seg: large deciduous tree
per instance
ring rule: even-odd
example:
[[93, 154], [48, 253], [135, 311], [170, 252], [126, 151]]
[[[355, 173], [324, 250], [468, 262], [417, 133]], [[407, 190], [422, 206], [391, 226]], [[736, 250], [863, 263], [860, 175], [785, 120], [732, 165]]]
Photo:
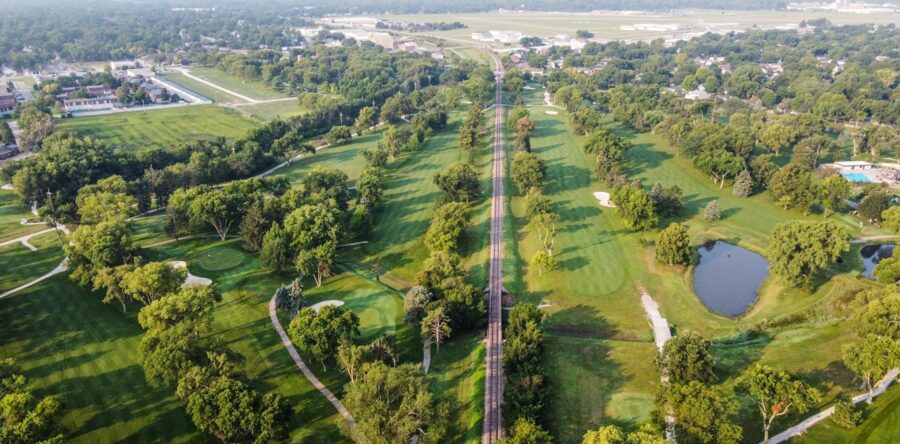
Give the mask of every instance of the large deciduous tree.
[[675, 432], [681, 442], [711, 443], [722, 444], [736, 444], [740, 442], [742, 435], [741, 427], [731, 422], [728, 418], [737, 412], [739, 406], [732, 395], [699, 381], [691, 381], [685, 384], [674, 386], [667, 393], [668, 405], [672, 406], [672, 413], [675, 418]]
[[533, 154], [520, 151], [514, 155], [510, 168], [510, 174], [512, 179], [518, 188], [521, 194], [528, 194], [531, 190], [540, 186], [544, 178], [544, 165], [540, 158]]
[[642, 231], [652, 228], [658, 221], [658, 217], [656, 213], [654, 204], [649, 194], [638, 185], [633, 184], [619, 187], [612, 194], [612, 200], [616, 206], [616, 210], [623, 219], [625, 227], [634, 231]]
[[871, 404], [874, 394], [875, 384], [890, 370], [900, 365], [900, 341], [896, 338], [872, 334], [868, 334], [845, 346], [843, 350], [843, 359], [848, 368], [863, 380], [868, 394], [867, 402]]
[[784, 371], [777, 370], [764, 365], [756, 364], [743, 375], [739, 386], [755, 399], [763, 422], [764, 442], [768, 444], [770, 428], [776, 419], [793, 412], [804, 413], [819, 401], [820, 395], [818, 391]]
[[427, 311], [421, 322], [421, 333], [423, 337], [435, 344], [439, 353], [440, 344], [449, 338], [452, 331], [449, 318], [443, 306], [437, 306]]
[[446, 198], [450, 201], [457, 202], [469, 202], [479, 197], [481, 193], [481, 187], [479, 182], [478, 175], [469, 164], [455, 163], [445, 171], [434, 176], [434, 183], [446, 194]]
[[817, 222], [793, 221], [777, 225], [771, 237], [768, 249], [769, 257], [772, 263], [772, 270], [792, 285], [798, 285], [802, 284], [806, 287], [810, 286], [816, 273], [836, 260], [850, 248], [848, 232], [842, 228], [831, 222]]
[[291, 322], [288, 329], [288, 333], [294, 344], [320, 362], [324, 370], [326, 370], [326, 361], [335, 356], [339, 343], [343, 340], [349, 340], [353, 334], [359, 335], [359, 319], [357, 315], [345, 308], [327, 305], [322, 307], [317, 311], [309, 307], [303, 308]]
[[691, 247], [687, 227], [682, 224], [676, 223], [672, 223], [665, 229], [661, 231], [656, 244], [655, 255], [658, 262], [670, 265], [680, 264], [685, 265], [689, 264], [691, 260]]
[[121, 286], [124, 291], [134, 299], [148, 305], [168, 294], [176, 292], [184, 282], [187, 276], [187, 270], [183, 268], [175, 268], [170, 263], [156, 262], [151, 262], [137, 267], [122, 276]]
[[716, 381], [714, 369], [714, 360], [710, 352], [710, 342], [701, 336], [690, 332], [686, 334], [679, 334], [667, 342], [656, 361], [660, 371], [668, 376], [671, 385], [682, 385], [694, 381], [710, 384]]
[[80, 189], [76, 198], [76, 204], [82, 224], [94, 224], [105, 221], [124, 220], [133, 213], [135, 205], [135, 198], [128, 194], [126, 181], [120, 176], [114, 175], [99, 181], [95, 184], [85, 186]]

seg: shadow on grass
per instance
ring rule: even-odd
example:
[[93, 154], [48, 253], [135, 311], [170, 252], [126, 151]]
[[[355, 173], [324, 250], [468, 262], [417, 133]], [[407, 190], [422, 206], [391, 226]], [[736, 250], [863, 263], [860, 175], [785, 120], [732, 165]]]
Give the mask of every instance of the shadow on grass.
[[584, 305], [577, 305], [553, 313], [548, 316], [546, 322], [548, 332], [554, 335], [565, 337], [580, 338], [607, 339], [615, 337], [618, 332], [617, 328], [608, 320], [599, 314], [595, 307]]

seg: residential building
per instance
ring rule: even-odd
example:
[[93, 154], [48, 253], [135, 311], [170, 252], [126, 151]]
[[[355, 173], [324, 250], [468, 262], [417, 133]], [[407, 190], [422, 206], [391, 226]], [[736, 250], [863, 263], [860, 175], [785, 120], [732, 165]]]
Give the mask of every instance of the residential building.
[[11, 92], [3, 92], [5, 91], [9, 91], [5, 88], [0, 88], [0, 116], [7, 116], [11, 114], [15, 108], [17, 101], [15, 94]]

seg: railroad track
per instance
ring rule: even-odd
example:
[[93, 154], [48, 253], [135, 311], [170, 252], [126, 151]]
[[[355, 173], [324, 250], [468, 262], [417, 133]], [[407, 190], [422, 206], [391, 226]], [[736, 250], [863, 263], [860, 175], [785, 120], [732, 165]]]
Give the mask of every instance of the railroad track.
[[493, 52], [486, 50], [495, 62], [495, 104], [495, 122], [492, 167], [492, 189], [490, 231], [490, 255], [488, 293], [488, 323], [487, 334], [484, 415], [482, 444], [490, 444], [499, 441], [503, 436], [501, 407], [503, 398], [504, 380], [502, 362], [503, 343], [502, 334], [502, 276], [503, 254], [502, 244], [504, 209], [503, 201], [504, 197], [503, 169], [504, 165], [503, 124], [502, 89], [503, 66], [499, 58]]

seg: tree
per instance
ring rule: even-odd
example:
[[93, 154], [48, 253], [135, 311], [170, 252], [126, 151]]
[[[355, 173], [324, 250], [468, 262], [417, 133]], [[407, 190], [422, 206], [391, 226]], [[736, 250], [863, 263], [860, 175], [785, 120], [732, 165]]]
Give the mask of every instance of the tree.
[[589, 39], [594, 37], [594, 35], [591, 31], [584, 30], [578, 29], [580, 30], [576, 30], [576, 37], [580, 39]]
[[878, 282], [885, 284], [892, 284], [900, 280], [900, 258], [896, 257], [892, 257], [883, 259], [877, 263], [873, 271], [873, 273]]
[[100, 268], [91, 280], [95, 291], [102, 289], [106, 289], [106, 294], [103, 300], [104, 303], [109, 303], [113, 301], [119, 301], [123, 309], [123, 313], [126, 312], [126, 304], [132, 300], [131, 296], [125, 290], [122, 285], [122, 281], [125, 275], [134, 269], [134, 264], [119, 265], [121, 266]]
[[748, 170], [744, 169], [738, 175], [734, 183], [733, 188], [733, 195], [744, 198], [748, 197], [752, 194], [753, 186], [753, 180], [751, 175]]
[[833, 413], [830, 418], [837, 426], [847, 429], [852, 429], [861, 423], [863, 419], [863, 414], [852, 401], [845, 396], [843, 399], [839, 399], [835, 404]]
[[16, 143], [15, 142], [14, 136], [9, 125], [5, 120], [0, 123], [0, 145], [4, 145]]
[[656, 213], [661, 217], [668, 217], [677, 215], [681, 212], [682, 208], [681, 198], [683, 193], [681, 189], [676, 184], [668, 188], [663, 187], [661, 183], [656, 183], [650, 191], [650, 196], [653, 201]]
[[323, 203], [302, 205], [287, 215], [284, 221], [284, 228], [290, 240], [290, 245], [293, 250], [299, 252], [305, 250], [311, 251], [323, 244], [330, 242], [337, 245], [342, 233], [341, 215], [339, 211]]
[[63, 436], [58, 433], [58, 428], [55, 419], [60, 408], [60, 402], [53, 396], [38, 398], [26, 389], [27, 380], [21, 373], [15, 360], [9, 358], [0, 360], [0, 442], [9, 443], [30, 443], [57, 444], [65, 442]]
[[326, 135], [326, 140], [330, 146], [336, 146], [350, 140], [352, 136], [351, 129], [349, 126], [340, 125], [336, 125], [331, 128]]
[[352, 334], [359, 335], [359, 319], [356, 314], [342, 307], [327, 305], [320, 308], [318, 312], [308, 307], [301, 309], [291, 322], [288, 329], [288, 333], [293, 343], [306, 353], [311, 355], [321, 363], [324, 372], [326, 370], [325, 361], [335, 355], [338, 344], [343, 340], [349, 340]]
[[500, 444], [552, 444], [553, 440], [551, 435], [534, 422], [523, 418], [518, 418], [509, 431], [507, 436], [499, 441]]
[[449, 319], [443, 306], [438, 306], [427, 311], [425, 316], [421, 322], [421, 332], [422, 336], [431, 342], [435, 343], [439, 353], [440, 344], [449, 337], [452, 331], [450, 327]]
[[354, 413], [361, 434], [370, 442], [374, 444], [408, 443], [414, 436], [418, 436], [418, 442], [424, 444], [434, 444], [444, 442], [449, 426], [449, 406], [444, 402], [435, 398], [420, 367], [416, 365], [407, 364], [391, 367], [381, 362], [374, 362], [363, 366], [360, 376], [346, 385], [343, 402], [348, 409]]
[[812, 183], [812, 175], [804, 166], [794, 163], [790, 163], [773, 174], [769, 180], [768, 185], [768, 190], [775, 201], [779, 203], [786, 210], [790, 208], [796, 208], [802, 210], [806, 213], [810, 211], [815, 201], [814, 189]]
[[274, 223], [271, 228], [267, 231], [263, 239], [260, 257], [261, 262], [264, 266], [277, 272], [282, 273], [289, 271], [292, 267], [291, 252], [291, 241], [286, 231], [282, 229], [278, 223]]
[[537, 251], [532, 257], [530, 262], [531, 266], [535, 267], [539, 272], [539, 276], [542, 276], [544, 270], [550, 271], [554, 269], [556, 265], [556, 259], [545, 251]]
[[200, 186], [183, 193], [181, 189], [176, 191], [171, 198], [174, 204], [184, 199], [188, 216], [193, 224], [208, 224], [213, 228], [223, 242], [234, 223], [240, 219], [241, 214], [240, 207], [242, 203], [235, 194], [229, 193], [222, 189]]
[[702, 153], [694, 159], [695, 166], [712, 177], [715, 183], [719, 184], [720, 188], [724, 187], [725, 182], [729, 177], [734, 177], [742, 171], [744, 167], [744, 163], [742, 158], [730, 152], [723, 149], [717, 149]]
[[21, 132], [18, 142], [19, 146], [24, 150], [29, 151], [36, 151], [42, 148], [45, 140], [54, 132], [55, 128], [52, 117], [50, 114], [43, 111], [33, 103], [20, 106], [16, 111], [18, 114], [17, 120], [18, 126]]
[[337, 350], [337, 360], [338, 364], [344, 372], [349, 378], [351, 383], [357, 380], [362, 369], [365, 364], [371, 361], [371, 355], [369, 347], [360, 345], [354, 345], [350, 340], [345, 340], [340, 343]]
[[705, 221], [718, 221], [721, 217], [721, 213], [718, 199], [714, 199], [708, 203], [705, 207], [703, 216]]
[[423, 285], [415, 285], [406, 293], [404, 300], [404, 319], [407, 324], [413, 326], [419, 326], [422, 320], [425, 316], [425, 307], [432, 299], [432, 294]]
[[302, 283], [299, 278], [295, 278], [290, 286], [280, 286], [276, 291], [274, 296], [276, 309], [289, 311], [291, 319], [296, 316], [300, 309], [308, 306], [308, 302], [304, 299], [303, 292]]
[[714, 369], [714, 360], [710, 352], [710, 342], [701, 336], [690, 332], [686, 334], [679, 334], [667, 342], [656, 361], [659, 371], [668, 376], [670, 384], [674, 386], [687, 384], [692, 381], [696, 381], [706, 384], [713, 384], [716, 380]]
[[874, 394], [875, 385], [886, 373], [900, 364], [900, 343], [894, 338], [872, 334], [868, 334], [854, 342], [846, 345], [843, 350], [843, 359], [848, 368], [862, 379], [866, 387], [868, 394], [867, 402], [871, 404]]
[[649, 229], [655, 225], [658, 221], [653, 202], [648, 193], [639, 186], [635, 185], [627, 185], [615, 189], [612, 194], [612, 199], [616, 206], [616, 211], [623, 219], [625, 227], [633, 231], [641, 231]]
[[382, 202], [384, 193], [387, 171], [383, 168], [370, 166], [363, 169], [356, 186], [359, 194], [359, 203], [369, 208], [377, 208]]
[[850, 183], [842, 176], [837, 174], [828, 177], [821, 182], [816, 190], [817, 200], [823, 209], [823, 217], [826, 218], [829, 216], [829, 211], [836, 211], [844, 207], [845, 201], [850, 193]]
[[692, 252], [687, 227], [679, 223], [672, 223], [665, 229], [661, 231], [656, 244], [655, 254], [657, 262], [669, 265], [673, 265], [677, 264], [686, 265], [690, 264]]
[[535, 212], [530, 215], [530, 224], [534, 226], [537, 230], [539, 239], [547, 255], [552, 257], [555, 242], [556, 226], [560, 219], [558, 214], [549, 209], [548, 211]]
[[431, 218], [431, 222], [425, 234], [424, 241], [427, 248], [431, 251], [443, 251], [448, 252], [455, 251], [468, 221], [465, 204], [455, 202], [451, 202], [440, 206]]
[[895, 233], [900, 233], [900, 206], [892, 206], [881, 212], [883, 213], [881, 215], [882, 222], [882, 226], [886, 229], [891, 231]]
[[847, 231], [831, 222], [816, 222], [793, 221], [777, 225], [771, 237], [768, 249], [772, 270], [792, 285], [803, 284], [807, 287], [811, 285], [814, 275], [823, 268], [835, 261], [850, 248], [849, 237]]
[[533, 154], [520, 151], [514, 155], [510, 168], [511, 177], [518, 188], [521, 194], [529, 194], [531, 189], [539, 187], [544, 178], [544, 165], [540, 158]]
[[777, 156], [793, 142], [796, 135], [792, 129], [785, 125], [776, 123], [767, 125], [758, 135], [760, 143], [771, 151]]
[[626, 439], [625, 435], [619, 427], [614, 425], [608, 425], [595, 430], [588, 430], [583, 437], [582, 444], [624, 444]]
[[631, 143], [627, 140], [614, 134], [605, 127], [599, 127], [592, 133], [583, 147], [585, 153], [596, 155], [596, 164], [598, 176], [601, 180], [608, 181], [614, 175], [619, 172], [620, 165], [624, 157], [624, 153], [632, 147]]
[[317, 287], [321, 287], [323, 280], [332, 275], [332, 270], [336, 257], [336, 245], [331, 240], [310, 250], [301, 250], [298, 254], [296, 260], [296, 267], [297, 271], [303, 274], [313, 276], [316, 283]]
[[252, 252], [258, 252], [261, 250], [264, 238], [269, 229], [269, 224], [265, 217], [261, 202], [257, 201], [252, 204], [243, 218], [240, 225], [240, 233], [243, 240], [243, 245], [246, 250]]
[[652, 424], [644, 424], [638, 431], [630, 433], [626, 440], [626, 444], [665, 444], [669, 442]]
[[880, 191], [873, 191], [864, 198], [859, 204], [857, 210], [857, 214], [863, 219], [869, 222], [877, 222], [881, 221], [882, 214], [891, 206], [891, 196], [884, 192]]
[[94, 224], [105, 221], [123, 220], [132, 214], [135, 203], [135, 198], [128, 194], [127, 184], [121, 176], [115, 175], [98, 181], [95, 185], [88, 185], [80, 189], [76, 198], [76, 203], [81, 222], [85, 224]]
[[725, 394], [719, 389], [711, 387], [700, 381], [691, 381], [681, 385], [675, 385], [667, 393], [667, 405], [672, 406], [672, 412], [675, 419], [675, 432], [681, 442], [689, 442], [727, 444], [736, 444], [740, 442], [742, 434], [741, 427], [730, 422], [728, 418], [737, 412], [738, 406], [732, 395]]
[[469, 202], [479, 197], [481, 192], [481, 188], [478, 175], [471, 166], [467, 164], [455, 163], [442, 173], [437, 173], [434, 177], [434, 182], [445, 194], [447, 199], [453, 202]]
[[121, 288], [134, 299], [148, 305], [168, 294], [176, 292], [184, 282], [187, 276], [187, 268], [175, 268], [170, 263], [156, 262], [151, 262], [137, 267], [122, 276]]
[[69, 278], [86, 287], [95, 274], [101, 269], [125, 264], [130, 262], [136, 249], [131, 238], [127, 224], [122, 221], [100, 222], [96, 225], [82, 225], [69, 236], [69, 245], [64, 246], [69, 259], [69, 266], [73, 271]]
[[215, 303], [222, 298], [213, 287], [202, 287], [193, 286], [183, 288], [175, 292], [171, 292], [160, 298], [155, 300], [139, 312], [138, 320], [143, 330], [163, 330], [175, 327], [179, 327], [180, 332], [189, 334], [198, 339], [211, 331], [212, 317]]
[[739, 386], [755, 399], [763, 421], [764, 442], [768, 443], [771, 426], [776, 419], [794, 411], [804, 413], [819, 401], [820, 395], [818, 391], [784, 371], [776, 370], [767, 366], [756, 364], [743, 375]]
[[378, 113], [376, 108], [370, 106], [361, 108], [354, 124], [354, 128], [357, 133], [363, 135], [378, 124]]

